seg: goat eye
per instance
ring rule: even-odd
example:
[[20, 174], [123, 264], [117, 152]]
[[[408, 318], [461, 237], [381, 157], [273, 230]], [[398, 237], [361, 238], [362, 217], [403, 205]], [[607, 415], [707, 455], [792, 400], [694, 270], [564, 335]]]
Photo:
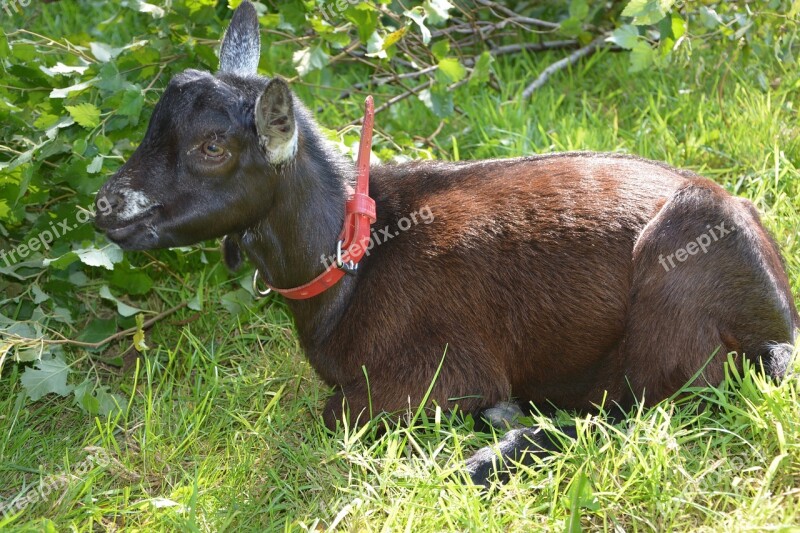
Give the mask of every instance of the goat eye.
[[219, 145], [212, 142], [208, 142], [203, 144], [202, 149], [203, 153], [209, 157], [216, 158], [221, 157], [225, 152], [224, 148]]

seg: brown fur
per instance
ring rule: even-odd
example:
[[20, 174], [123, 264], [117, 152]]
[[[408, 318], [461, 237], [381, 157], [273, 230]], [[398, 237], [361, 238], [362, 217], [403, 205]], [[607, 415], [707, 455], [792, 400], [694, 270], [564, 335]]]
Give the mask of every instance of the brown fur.
[[[751, 357], [765, 353], [765, 340], [793, 341], [797, 315], [781, 314], [774, 304], [779, 294], [791, 302], [791, 294], [775, 247], [751, 211], [711, 181], [652, 162], [603, 154], [563, 154], [554, 156], [458, 164], [426, 163], [373, 168], [372, 185], [380, 216], [376, 226], [396, 227], [397, 219], [428, 206], [436, 219], [429, 225], [419, 224], [376, 247], [365, 261], [342, 320], [322, 342], [304, 341], [309, 359], [325, 381], [342, 389], [325, 406], [325, 421], [332, 426], [341, 411], [341, 397], [346, 396], [351, 412], [397, 412], [421, 402], [444, 354], [443, 368], [431, 395], [438, 404], [476, 412], [508, 398], [565, 408], [589, 409], [605, 400], [628, 406], [634, 399], [661, 400], [681, 388], [717, 349], [719, 354], [705, 369], [703, 380], [718, 385], [727, 351], [742, 348]], [[749, 230], [714, 242], [706, 255], [696, 254], [667, 273], [658, 261], [658, 254], [671, 254], [725, 219]], [[367, 391], [362, 366], [366, 368], [372, 391]]]

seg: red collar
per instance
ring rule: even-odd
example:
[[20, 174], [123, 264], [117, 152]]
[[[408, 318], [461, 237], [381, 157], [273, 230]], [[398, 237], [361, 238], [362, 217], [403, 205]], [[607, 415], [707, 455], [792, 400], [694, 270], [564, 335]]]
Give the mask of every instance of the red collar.
[[255, 271], [253, 282], [254, 289], [259, 296], [264, 296], [274, 291], [290, 299], [306, 299], [316, 296], [334, 285], [347, 273], [354, 273], [366, 251], [370, 240], [370, 225], [376, 221], [376, 209], [374, 200], [369, 196], [369, 179], [370, 157], [374, 116], [374, 107], [372, 95], [365, 100], [365, 114], [362, 127], [357, 164], [357, 178], [355, 191], [349, 196], [345, 206], [344, 226], [337, 244], [337, 260], [318, 276], [304, 285], [287, 289], [276, 288], [266, 283], [268, 290], [262, 290], [258, 288], [259, 271]]

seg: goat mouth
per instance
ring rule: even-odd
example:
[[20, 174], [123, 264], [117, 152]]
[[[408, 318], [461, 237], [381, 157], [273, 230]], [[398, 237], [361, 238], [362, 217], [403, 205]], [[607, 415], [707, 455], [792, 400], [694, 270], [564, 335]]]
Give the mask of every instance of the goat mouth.
[[145, 212], [132, 219], [128, 219], [120, 221], [112, 221], [97, 219], [95, 224], [110, 240], [124, 248], [130, 249], [146, 247], [148, 246], [141, 244], [155, 237], [155, 231], [152, 223], [157, 214], [157, 208], [160, 206], [154, 206]]

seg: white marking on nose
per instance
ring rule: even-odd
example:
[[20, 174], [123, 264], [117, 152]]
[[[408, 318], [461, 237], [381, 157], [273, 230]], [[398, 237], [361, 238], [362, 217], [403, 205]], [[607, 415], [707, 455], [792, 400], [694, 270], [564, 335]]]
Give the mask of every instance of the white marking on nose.
[[118, 192], [123, 200], [123, 204], [122, 208], [117, 215], [120, 220], [127, 220], [135, 218], [150, 209], [154, 204], [145, 194], [139, 191], [128, 189], [123, 189]]

